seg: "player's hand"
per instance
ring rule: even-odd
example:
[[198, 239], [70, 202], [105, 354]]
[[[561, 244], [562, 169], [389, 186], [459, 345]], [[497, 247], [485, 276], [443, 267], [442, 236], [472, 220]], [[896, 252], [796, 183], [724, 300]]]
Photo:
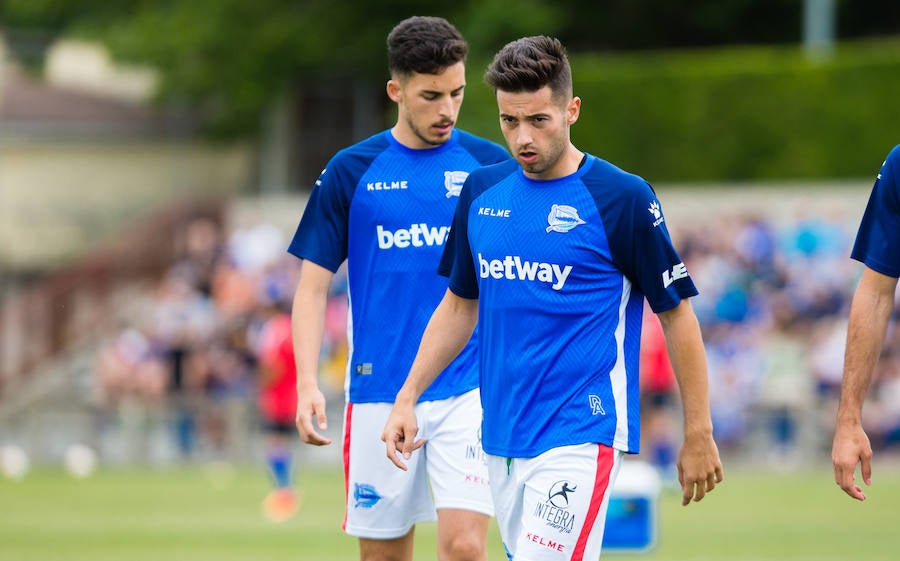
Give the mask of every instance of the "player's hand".
[[410, 459], [413, 451], [419, 448], [425, 443], [424, 439], [414, 440], [418, 432], [418, 427], [413, 405], [405, 405], [399, 401], [394, 404], [389, 417], [385, 425], [381, 439], [385, 442], [387, 458], [401, 470], [407, 471], [407, 465], [401, 460], [400, 455], [406, 460]]
[[295, 423], [299, 434], [304, 443], [319, 446], [331, 444], [332, 440], [322, 435], [316, 431], [316, 427], [313, 422], [313, 416], [317, 421], [317, 426], [320, 431], [327, 430], [326, 401], [324, 396], [318, 388], [298, 391], [298, 403]]
[[869, 439], [859, 422], [851, 425], [838, 424], [833, 440], [832, 457], [835, 483], [848, 495], [853, 498], [861, 501], [865, 500], [866, 496], [861, 487], [856, 485], [854, 481], [854, 475], [857, 463], [860, 465], [862, 480], [867, 486], [871, 485], [871, 462], [873, 453]]
[[682, 505], [687, 506], [692, 500], [696, 502], [702, 500], [706, 494], [712, 491], [718, 483], [722, 482], [724, 478], [723, 468], [716, 445], [711, 433], [707, 433], [696, 436], [686, 436], [678, 457], [677, 463], [679, 478], [683, 493], [682, 498]]

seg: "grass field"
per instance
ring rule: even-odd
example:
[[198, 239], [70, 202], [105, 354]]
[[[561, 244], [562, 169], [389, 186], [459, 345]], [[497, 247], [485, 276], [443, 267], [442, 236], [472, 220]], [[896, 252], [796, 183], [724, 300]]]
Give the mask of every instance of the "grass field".
[[[35, 470], [19, 483], [0, 478], [0, 561], [223, 561], [252, 560], [283, 561], [356, 561], [356, 542], [340, 532], [342, 483], [339, 471], [320, 468], [298, 474], [304, 502], [300, 511], [291, 521], [277, 524], [264, 520], [259, 507], [268, 486], [263, 470], [192, 467], [166, 470], [101, 470], [86, 480], [75, 480], [58, 470]], [[900, 466], [878, 463], [866, 503], [850, 500], [835, 486], [827, 469], [786, 474], [735, 469], [726, 473], [726, 482], [703, 502], [682, 509], [678, 494], [667, 490], [661, 497], [659, 546], [652, 552], [641, 555], [628, 554], [604, 555], [604, 559], [638, 559], [674, 561], [895, 561], [900, 558]], [[431, 524], [418, 527], [416, 561], [434, 560], [435, 527]], [[491, 528], [489, 560], [505, 560], [495, 527]]]

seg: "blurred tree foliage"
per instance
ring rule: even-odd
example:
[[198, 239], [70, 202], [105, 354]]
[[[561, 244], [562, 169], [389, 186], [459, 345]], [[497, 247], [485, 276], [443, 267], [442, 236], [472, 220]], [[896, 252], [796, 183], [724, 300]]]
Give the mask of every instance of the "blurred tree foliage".
[[[121, 0], [0, 0], [0, 28], [15, 49], [30, 62], [39, 57], [37, 43], [62, 34], [99, 40], [106, 44], [119, 60], [152, 65], [161, 71], [160, 101], [194, 108], [216, 136], [235, 136], [257, 130], [261, 110], [279, 93], [304, 81], [346, 77], [382, 82], [386, 77], [385, 38], [393, 26], [404, 17], [423, 13], [421, 2], [413, 0], [386, 0], [378, 3], [365, 0]], [[445, 16], [463, 30], [474, 52], [498, 49], [497, 37], [508, 38], [534, 33], [554, 33], [563, 19], [545, 0], [519, 0], [514, 18], [504, 0], [479, 0], [467, 1], [431, 0], [424, 13]]]
[[[42, 48], [59, 35], [79, 36], [104, 41], [119, 60], [152, 65], [161, 71], [160, 102], [192, 108], [215, 135], [227, 137], [256, 132], [263, 108], [278, 94], [309, 80], [349, 77], [381, 83], [386, 76], [384, 42], [388, 31], [402, 18], [416, 14], [442, 15], [455, 23], [469, 40], [474, 61], [485, 60], [504, 43], [519, 36], [542, 33], [557, 35], [573, 52], [651, 49], [742, 43], [792, 43], [800, 40], [803, 0], [695, 0], [680, 2], [659, 0], [431, 0], [425, 5], [417, 0], [129, 0], [0, 0], [0, 30], [23, 61], [34, 64], [40, 60]], [[900, 27], [900, 3], [896, 0], [838, 1], [838, 33], [842, 38], [896, 32]]]

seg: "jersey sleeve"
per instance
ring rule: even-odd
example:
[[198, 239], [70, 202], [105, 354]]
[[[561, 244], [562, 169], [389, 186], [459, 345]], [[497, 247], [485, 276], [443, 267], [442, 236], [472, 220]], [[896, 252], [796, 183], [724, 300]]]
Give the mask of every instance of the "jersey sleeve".
[[873, 186], [856, 238], [851, 257], [878, 272], [896, 278], [900, 278], [900, 145], [897, 145], [889, 154], [882, 166]]
[[438, 273], [449, 277], [449, 289], [457, 296], [469, 299], [477, 299], [479, 295], [477, 280], [477, 276], [474, 269], [474, 262], [468, 238], [468, 216], [473, 197], [473, 174], [469, 175], [460, 194], [460, 199], [457, 204], [451, 228], [438, 269]]
[[653, 311], [658, 313], [674, 308], [683, 299], [696, 296], [698, 292], [683, 262], [673, 245], [658, 198], [650, 185], [642, 180], [633, 183], [622, 200], [622, 207], [616, 215], [604, 220], [612, 222], [610, 235], [612, 256], [624, 274], [644, 295]]
[[335, 273], [347, 256], [350, 203], [355, 186], [355, 181], [339, 155], [330, 161], [315, 183], [306, 207], [294, 236], [287, 251], [299, 258], [311, 261]]

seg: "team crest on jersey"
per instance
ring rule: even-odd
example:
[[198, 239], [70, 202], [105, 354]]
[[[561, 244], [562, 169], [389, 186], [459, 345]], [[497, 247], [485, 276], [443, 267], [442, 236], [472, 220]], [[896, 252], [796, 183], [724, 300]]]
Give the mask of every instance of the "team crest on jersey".
[[552, 231], [566, 233], [579, 225], [587, 223], [579, 217], [578, 210], [571, 206], [553, 204], [548, 217], [548, 226], [545, 231], [548, 233]]
[[653, 218], [653, 226], [656, 227], [660, 225], [665, 220], [662, 214], [659, 202], [655, 200], [650, 202], [648, 210]]
[[444, 171], [444, 184], [446, 191], [447, 189], [446, 197], [449, 198], [453, 196], [459, 197], [463, 185], [469, 174], [465, 171]]

